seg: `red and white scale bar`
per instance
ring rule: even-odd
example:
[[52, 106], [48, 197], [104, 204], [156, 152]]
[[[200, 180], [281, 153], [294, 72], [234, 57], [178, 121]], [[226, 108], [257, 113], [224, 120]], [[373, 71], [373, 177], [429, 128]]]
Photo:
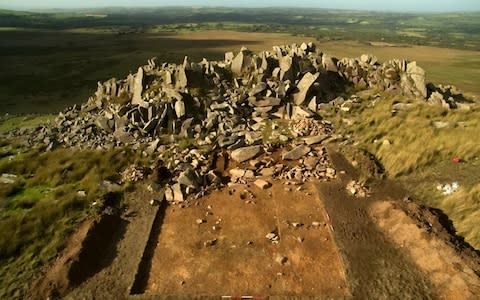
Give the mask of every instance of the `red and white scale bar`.
[[323, 208], [323, 213], [326, 223], [328, 227], [331, 231], [332, 232], [334, 232], [334, 228], [330, 217], [327, 210], [325, 209], [327, 208]]
[[222, 299], [226, 299], [243, 300], [241, 299], [261, 300], [266, 299], [266, 297], [256, 295], [258, 296], [222, 296]]

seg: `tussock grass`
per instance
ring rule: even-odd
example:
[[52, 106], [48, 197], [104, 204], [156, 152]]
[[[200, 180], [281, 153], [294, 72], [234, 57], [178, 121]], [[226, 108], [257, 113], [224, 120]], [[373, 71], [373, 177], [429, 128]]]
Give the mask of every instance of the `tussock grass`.
[[480, 183], [478, 183], [472, 187], [461, 188], [460, 190], [443, 200], [441, 204], [445, 211], [449, 212], [448, 215], [453, 221], [455, 227], [459, 235], [463, 236], [467, 242], [477, 249], [480, 249], [480, 229], [478, 220], [480, 220]]
[[[462, 111], [448, 110], [413, 101], [414, 106], [408, 111], [392, 113], [392, 105], [396, 102], [408, 102], [408, 99], [379, 99], [373, 107], [360, 107], [358, 114], [354, 113], [351, 117], [356, 122], [351, 126], [343, 129], [346, 133], [354, 136], [360, 145], [375, 155], [380, 160], [391, 177], [412, 173], [435, 162], [450, 159], [454, 156], [459, 156], [468, 161], [480, 156], [480, 139], [476, 138], [480, 127], [480, 111]], [[436, 129], [431, 123], [436, 121], [447, 122], [451, 123], [455, 127]], [[339, 124], [342, 118], [351, 116], [341, 114], [338, 121]], [[339, 125], [341, 129], [345, 125]]]
[[0, 117], [0, 133], [6, 132], [13, 129], [18, 128], [23, 128], [34, 127], [43, 124], [47, 123], [53, 120], [56, 117], [53, 115], [28, 115], [24, 116], [6, 116]]
[[[420, 202], [443, 210], [453, 222], [458, 234], [462, 236], [473, 246], [480, 250], [480, 228], [477, 223], [480, 216], [480, 174], [478, 170], [480, 154], [480, 141], [479, 137], [480, 123], [480, 110], [476, 107], [470, 111], [450, 110], [431, 106], [420, 101], [415, 101], [404, 98], [390, 98], [379, 98], [375, 103], [365, 100], [363, 104], [352, 112], [339, 112], [335, 120], [337, 128], [346, 135], [352, 136], [355, 140], [356, 146], [373, 154], [380, 161], [389, 177], [398, 179]], [[445, 196], [435, 189], [437, 184], [451, 183], [454, 181], [459, 182], [462, 188], [450, 196]], [[392, 105], [397, 102], [412, 103], [412, 107], [407, 111], [392, 113]], [[438, 129], [433, 126], [433, 122], [447, 122], [449, 127]], [[454, 156], [458, 156], [464, 160], [463, 164], [457, 165], [451, 161]]]
[[[94, 201], [102, 202], [104, 194], [98, 185], [104, 180], [117, 181], [121, 170], [129, 164], [142, 161], [141, 155], [130, 150], [118, 149], [107, 151], [73, 151], [69, 149], [58, 149], [52, 152], [44, 153], [33, 150], [15, 155], [13, 159], [0, 159], [0, 174], [5, 173], [15, 174], [19, 177], [15, 184], [0, 185], [0, 262], [0, 299], [21, 299], [27, 288], [27, 284], [37, 269], [55, 256], [63, 246], [66, 238], [84, 218], [97, 211], [89, 205]], [[79, 190], [87, 191], [86, 198], [77, 194]]]

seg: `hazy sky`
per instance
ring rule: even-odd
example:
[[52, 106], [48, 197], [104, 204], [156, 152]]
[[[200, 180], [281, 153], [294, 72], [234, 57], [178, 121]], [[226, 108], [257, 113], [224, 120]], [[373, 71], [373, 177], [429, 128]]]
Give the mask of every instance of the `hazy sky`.
[[21, 8], [25, 9], [42, 8], [83, 8], [113, 6], [126, 6], [130, 7], [139, 6], [215, 6], [242, 7], [264, 7], [273, 6], [306, 7], [337, 8], [342, 9], [355, 9], [391, 11], [430, 11], [434, 12], [443, 11], [480, 11], [480, 0], [371, 0], [255, 0], [257, 1], [249, 0], [245, 1], [237, 0], [234, 1], [230, 0], [219, 1], [207, 0], [142, 0], [82, 0], [78, 1], [64, 0], [0, 0], [0, 8]]

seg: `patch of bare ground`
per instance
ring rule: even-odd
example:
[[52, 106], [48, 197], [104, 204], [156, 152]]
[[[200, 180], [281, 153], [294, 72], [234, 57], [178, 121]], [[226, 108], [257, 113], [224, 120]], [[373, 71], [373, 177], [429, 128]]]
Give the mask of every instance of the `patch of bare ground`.
[[337, 171], [345, 171], [337, 181], [318, 185], [320, 195], [330, 213], [335, 231], [335, 237], [346, 266], [347, 278], [350, 284], [354, 298], [363, 299], [476, 299], [479, 294], [479, 277], [480, 257], [475, 250], [455, 236], [447, 217], [440, 212], [409, 202], [398, 200], [405, 196], [405, 192], [393, 182], [385, 180], [372, 184], [371, 195], [366, 198], [357, 198], [345, 192], [345, 186], [350, 180], [358, 177], [358, 173], [342, 155], [330, 147], [329, 152]]
[[462, 248], [452, 247], [451, 237], [438, 221], [438, 217], [425, 208], [412, 203], [407, 206], [408, 212], [423, 216], [420, 223], [426, 227], [419, 226], [397, 203], [391, 201], [373, 202], [370, 211], [370, 215], [381, 229], [394, 243], [411, 257], [417, 267], [425, 273], [436, 288], [438, 294], [441, 299], [476, 299], [480, 294], [480, 267], [478, 256], [467, 248], [465, 252]]
[[[237, 185], [214, 192], [185, 208], [171, 207], [167, 209], [161, 231], [157, 239], [152, 261], [145, 288], [145, 295], [182, 296], [214, 296], [237, 295], [286, 296], [318, 296], [341, 297], [350, 295], [344, 275], [343, 266], [325, 220], [324, 209], [316, 196], [312, 194], [313, 186], [310, 185], [299, 191], [281, 182], [275, 182], [269, 189], [263, 190], [255, 186]], [[269, 232], [278, 237], [278, 241], [267, 239]]]
[[95, 219], [85, 221], [75, 233], [70, 238], [65, 249], [62, 254], [57, 260], [53, 262], [51, 268], [40, 278], [35, 282], [29, 296], [30, 299], [53, 299], [60, 298], [72, 289], [105, 267], [109, 265], [116, 255], [116, 245], [121, 238], [125, 230], [126, 222], [117, 215], [104, 215]]
[[145, 189], [140, 189], [126, 196], [126, 210], [118, 215], [105, 215], [94, 220], [86, 221], [68, 241], [65, 248], [59, 256], [33, 284], [28, 299], [124, 299], [128, 296], [144, 251], [148, 236], [159, 207], [148, 206], [148, 200], [152, 195]]

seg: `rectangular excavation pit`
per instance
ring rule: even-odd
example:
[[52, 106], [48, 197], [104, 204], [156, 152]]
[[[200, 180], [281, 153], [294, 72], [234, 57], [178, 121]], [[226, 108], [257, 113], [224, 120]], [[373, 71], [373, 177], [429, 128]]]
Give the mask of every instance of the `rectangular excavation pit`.
[[[189, 207], [169, 206], [157, 218], [131, 294], [149, 296], [219, 296], [238, 295], [277, 296], [303, 296], [340, 297], [350, 296], [341, 259], [328, 227], [323, 206], [316, 196], [303, 191], [297, 191], [294, 185], [289, 192], [287, 186], [281, 183], [276, 183], [266, 191], [253, 186], [240, 185], [223, 189], [198, 200], [192, 200]], [[277, 244], [266, 238], [269, 232], [275, 232], [280, 238]]]

